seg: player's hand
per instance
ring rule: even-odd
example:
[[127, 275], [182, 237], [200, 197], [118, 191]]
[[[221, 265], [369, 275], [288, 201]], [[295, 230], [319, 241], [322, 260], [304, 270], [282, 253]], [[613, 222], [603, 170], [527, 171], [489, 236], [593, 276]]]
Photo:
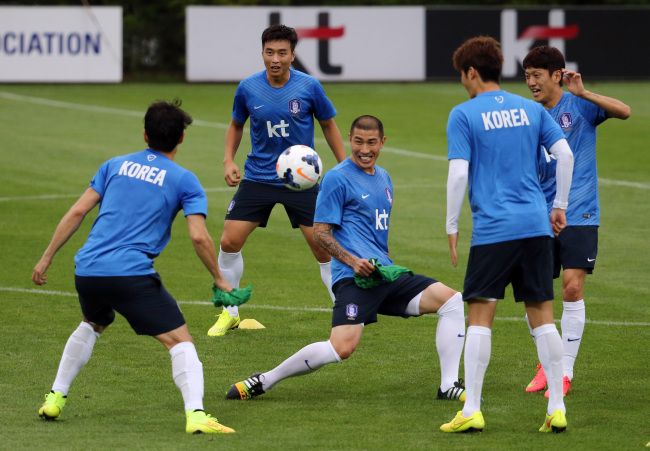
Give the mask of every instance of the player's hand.
[[556, 237], [567, 225], [565, 210], [557, 209], [554, 208], [550, 216], [550, 220], [553, 232]]
[[453, 267], [457, 267], [457, 262], [458, 258], [457, 253], [458, 231], [457, 233], [451, 234], [448, 235], [449, 242], [450, 256]]
[[225, 292], [231, 292], [233, 289], [232, 285], [226, 280], [226, 279], [223, 278], [219, 279], [215, 279], [214, 282], [217, 288], [222, 291]]
[[32, 277], [32, 281], [37, 285], [41, 286], [47, 283], [47, 276], [46, 272], [52, 262], [50, 258], [43, 257], [36, 265], [33, 271]]
[[376, 269], [374, 265], [367, 259], [356, 258], [354, 265], [352, 267], [355, 273], [360, 276], [366, 277], [372, 274]]
[[582, 79], [581, 74], [571, 70], [563, 69], [563, 79], [569, 91], [576, 96], [581, 97], [587, 91], [584, 87]]
[[225, 175], [224, 177], [227, 185], [233, 187], [238, 185], [240, 181], [240, 170], [238, 166], [233, 162], [224, 163], [224, 167]]

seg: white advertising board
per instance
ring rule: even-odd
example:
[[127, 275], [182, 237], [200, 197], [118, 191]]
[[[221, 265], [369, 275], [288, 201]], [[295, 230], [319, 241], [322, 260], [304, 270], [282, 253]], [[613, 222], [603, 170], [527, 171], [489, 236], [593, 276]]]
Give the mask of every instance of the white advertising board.
[[122, 78], [122, 7], [9, 7], [1, 6], [0, 11], [0, 82], [120, 82]]
[[299, 37], [294, 68], [305, 71], [322, 81], [419, 81], [425, 79], [425, 13], [423, 7], [239, 7], [189, 6], [186, 10], [186, 76], [188, 81], [197, 82], [220, 81], [238, 81], [263, 69], [261, 34], [271, 24], [279, 23], [295, 28]]

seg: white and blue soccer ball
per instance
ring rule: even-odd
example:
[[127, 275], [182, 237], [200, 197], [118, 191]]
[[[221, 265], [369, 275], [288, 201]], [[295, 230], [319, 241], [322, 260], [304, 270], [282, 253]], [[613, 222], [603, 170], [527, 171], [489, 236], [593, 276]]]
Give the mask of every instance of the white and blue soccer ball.
[[316, 152], [310, 147], [303, 145], [296, 145], [288, 148], [280, 154], [277, 161], [276, 168], [277, 174], [281, 182], [287, 187], [293, 190], [301, 191], [310, 188], [319, 182], [324, 171], [322, 161]]

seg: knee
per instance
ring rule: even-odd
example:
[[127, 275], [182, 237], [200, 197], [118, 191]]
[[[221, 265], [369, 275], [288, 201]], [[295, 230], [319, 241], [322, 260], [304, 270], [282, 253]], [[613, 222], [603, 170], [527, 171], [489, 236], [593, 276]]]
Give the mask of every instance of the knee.
[[356, 349], [356, 345], [349, 343], [337, 343], [331, 342], [334, 349], [341, 359], [344, 360], [350, 357]]
[[579, 283], [571, 282], [563, 286], [563, 300], [566, 302], [574, 302], [580, 300], [582, 297], [582, 287]]
[[243, 247], [245, 240], [240, 239], [239, 237], [223, 234], [220, 241], [220, 247], [223, 252], [232, 253], [236, 253], [240, 251]]

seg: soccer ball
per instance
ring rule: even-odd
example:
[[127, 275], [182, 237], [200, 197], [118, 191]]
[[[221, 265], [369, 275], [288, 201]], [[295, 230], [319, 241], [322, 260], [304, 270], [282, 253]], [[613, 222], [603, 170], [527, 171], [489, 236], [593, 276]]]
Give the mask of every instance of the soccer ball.
[[278, 158], [276, 168], [277, 175], [282, 183], [288, 188], [299, 191], [308, 189], [318, 183], [323, 173], [323, 167], [322, 162], [318, 155], [314, 150], [307, 146], [301, 145], [297, 145], [287, 148]]

